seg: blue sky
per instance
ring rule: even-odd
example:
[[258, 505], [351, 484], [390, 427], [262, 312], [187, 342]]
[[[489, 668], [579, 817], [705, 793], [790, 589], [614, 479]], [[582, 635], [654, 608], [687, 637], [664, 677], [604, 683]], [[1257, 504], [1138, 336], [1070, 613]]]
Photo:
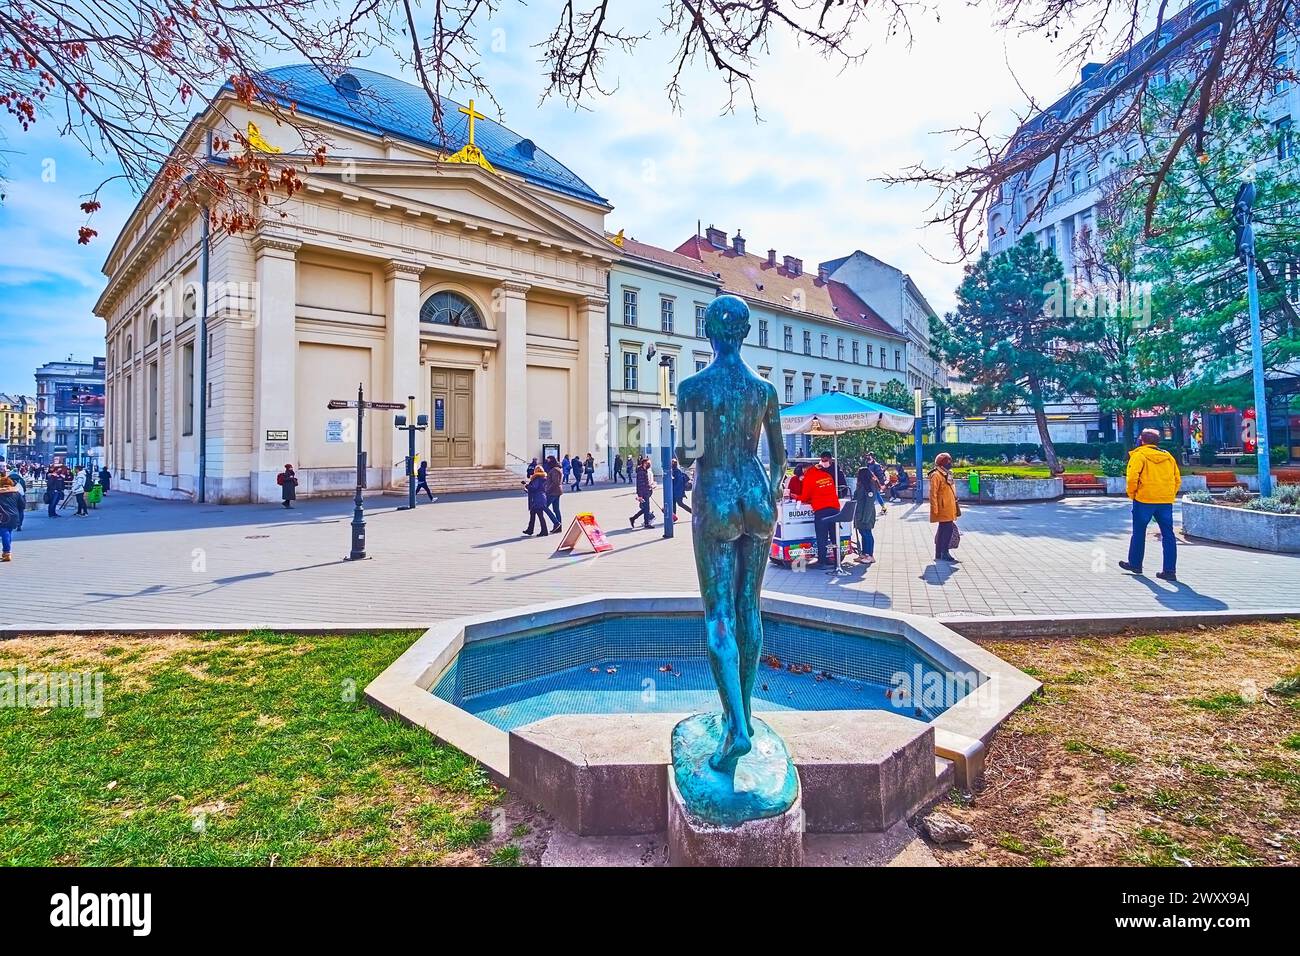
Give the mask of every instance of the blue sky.
[[[872, 48], [862, 64], [842, 71], [789, 40], [779, 39], [758, 66], [759, 123], [745, 105], [729, 116], [721, 113], [726, 93], [717, 79], [696, 68], [687, 79], [683, 112], [672, 113], [664, 91], [673, 45], [657, 37], [642, 44], [634, 56], [611, 56], [605, 83], [616, 92], [575, 113], [556, 101], [537, 105], [543, 82], [534, 45], [544, 37], [559, 3], [543, 0], [526, 7], [510, 3], [481, 32], [482, 69], [502, 108], [501, 121], [540, 144], [612, 201], [609, 228], [670, 249], [694, 233], [697, 220], [744, 234], [753, 248], [798, 256], [810, 264], [862, 249], [909, 272], [937, 309], [949, 308], [961, 271], [950, 236], [942, 227], [923, 228], [932, 194], [905, 188], [888, 188], [871, 180], [917, 161], [955, 161], [952, 139], [937, 132], [989, 112], [991, 124], [1008, 132], [1025, 101], [1016, 81], [1047, 103], [1070, 86], [1074, 75], [1059, 63], [1065, 39], [1007, 35], [996, 30], [986, 5], [953, 4], [941, 17], [917, 15], [912, 44], [863, 32]], [[117, 170], [88, 156], [78, 144], [59, 139], [53, 122], [45, 118], [26, 134], [17, 129], [0, 119], [7, 170], [0, 216], [0, 392], [33, 392], [33, 369], [49, 360], [103, 354], [103, 327], [90, 310], [104, 285], [101, 266], [136, 197], [120, 180], [100, 194], [105, 206], [93, 221], [100, 237], [87, 247], [75, 243], [82, 196]], [[619, 8], [638, 32], [656, 25], [646, 6], [625, 4]], [[372, 56], [359, 64], [401, 76], [401, 68], [387, 56]], [[463, 102], [473, 91], [452, 91]]]

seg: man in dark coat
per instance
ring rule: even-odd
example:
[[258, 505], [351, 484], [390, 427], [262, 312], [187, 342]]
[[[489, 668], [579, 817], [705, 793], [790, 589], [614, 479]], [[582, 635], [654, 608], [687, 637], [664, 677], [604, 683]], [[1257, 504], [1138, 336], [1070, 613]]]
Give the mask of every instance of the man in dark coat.
[[644, 528], [653, 528], [652, 498], [653, 490], [648, 470], [648, 460], [643, 459], [638, 462], [635, 474], [636, 495], [640, 504], [639, 509], [630, 519], [630, 526], [634, 528], [638, 518], [643, 518]]
[[47, 515], [52, 518], [59, 516], [57, 510], [63, 499], [66, 489], [65, 482], [60, 471], [51, 467], [47, 473], [47, 482], [46, 501], [48, 506]]
[[99, 476], [99, 480], [104, 496], [109, 493], [111, 485], [111, 473], [106, 465], [100, 469]]
[[417, 495], [422, 490], [427, 494], [430, 502], [436, 500], [432, 494], [428, 482], [428, 471], [427, 460], [422, 459], [417, 472], [417, 483], [415, 491]]
[[617, 483], [621, 482], [624, 477], [623, 457], [617, 452], [613, 464], [613, 480]]
[[548, 456], [546, 467], [547, 478], [545, 487], [546, 501], [546, 513], [553, 521], [553, 531], [559, 533], [562, 529], [562, 517], [560, 507], [560, 498], [563, 493], [563, 480], [562, 470], [559, 464], [553, 456]]
[[679, 506], [688, 513], [692, 513], [692, 509], [684, 502], [687, 491], [688, 479], [687, 473], [680, 469], [677, 459], [673, 458], [671, 462], [672, 495], [674, 503], [673, 512], [673, 520], [676, 521], [676, 511]]

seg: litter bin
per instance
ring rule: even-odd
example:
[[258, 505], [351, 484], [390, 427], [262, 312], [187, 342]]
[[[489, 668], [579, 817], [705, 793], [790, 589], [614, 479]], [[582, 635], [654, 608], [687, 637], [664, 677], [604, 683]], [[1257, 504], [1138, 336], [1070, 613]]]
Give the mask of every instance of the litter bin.
[[87, 490], [86, 495], [87, 502], [93, 506], [97, 506], [103, 498], [103, 487], [97, 484], [92, 486]]
[[968, 480], [968, 488], [970, 493], [974, 496], [978, 496], [979, 492], [980, 478], [978, 471], [973, 470], [969, 473]]

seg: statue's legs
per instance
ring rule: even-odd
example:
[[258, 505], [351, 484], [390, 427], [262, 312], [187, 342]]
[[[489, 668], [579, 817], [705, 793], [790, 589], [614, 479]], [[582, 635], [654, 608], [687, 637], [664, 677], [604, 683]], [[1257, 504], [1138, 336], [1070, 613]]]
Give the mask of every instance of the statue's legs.
[[760, 601], [762, 583], [766, 570], [771, 544], [770, 538], [744, 534], [736, 543], [738, 558], [736, 628], [740, 681], [746, 730], [752, 735], [752, 695], [762, 649], [762, 623]]
[[737, 760], [751, 750], [750, 732], [743, 704], [739, 654], [737, 643], [736, 576], [738, 568], [738, 541], [701, 542], [696, 540], [696, 560], [703, 601], [709, 665], [720, 695], [725, 729], [724, 737], [709, 762], [715, 770], [728, 773], [734, 770]]

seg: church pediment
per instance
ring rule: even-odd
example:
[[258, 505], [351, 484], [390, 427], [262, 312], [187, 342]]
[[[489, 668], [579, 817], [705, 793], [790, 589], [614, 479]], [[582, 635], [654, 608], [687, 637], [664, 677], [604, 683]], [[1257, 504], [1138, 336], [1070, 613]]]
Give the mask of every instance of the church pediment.
[[349, 171], [347, 177], [330, 175], [330, 170], [312, 175], [307, 191], [337, 195], [344, 199], [402, 208], [413, 214], [465, 224], [479, 229], [517, 235], [603, 256], [612, 256], [613, 250], [601, 235], [537, 199], [525, 189], [479, 167], [457, 164], [421, 164], [417, 171], [403, 165], [377, 163]]

